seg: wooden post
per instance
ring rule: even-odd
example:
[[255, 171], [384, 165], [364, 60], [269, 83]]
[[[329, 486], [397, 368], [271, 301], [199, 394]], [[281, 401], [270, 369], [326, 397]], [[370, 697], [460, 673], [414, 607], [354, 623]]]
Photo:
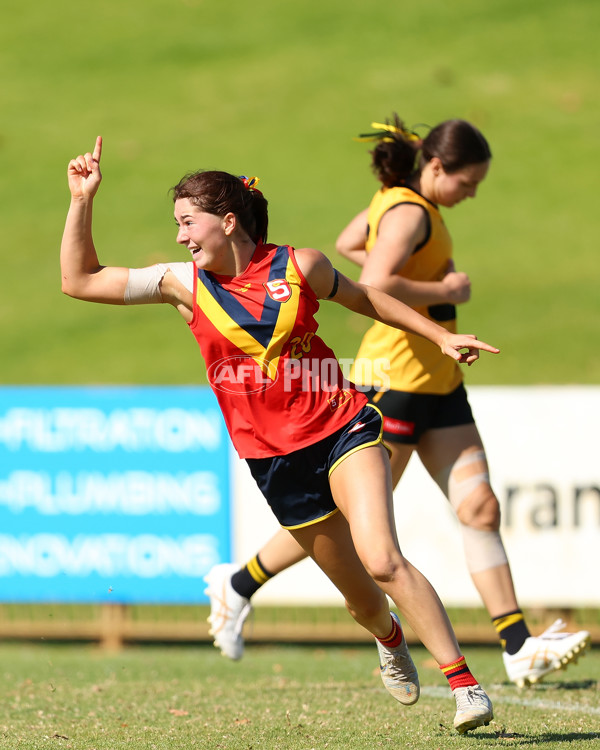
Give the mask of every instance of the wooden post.
[[104, 604], [101, 606], [100, 639], [100, 644], [102, 648], [111, 651], [117, 651], [123, 648], [124, 632], [124, 628], [126, 620], [126, 605], [122, 604]]

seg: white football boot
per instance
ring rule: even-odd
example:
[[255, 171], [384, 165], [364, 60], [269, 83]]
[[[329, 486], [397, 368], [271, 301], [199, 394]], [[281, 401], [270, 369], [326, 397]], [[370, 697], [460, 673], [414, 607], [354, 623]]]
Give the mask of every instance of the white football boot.
[[564, 669], [571, 663], [576, 662], [590, 645], [591, 639], [590, 634], [586, 631], [579, 631], [575, 633], [570, 633], [562, 631], [566, 624], [562, 619], [557, 619], [550, 627], [539, 636], [531, 636], [527, 638], [519, 651], [511, 656], [504, 651], [503, 658], [509, 680], [522, 687], [534, 684], [551, 672]]
[[488, 696], [481, 686], [477, 684], [473, 686], [456, 688], [452, 691], [456, 701], [457, 711], [454, 720], [454, 727], [461, 734], [483, 725], [488, 725], [493, 718], [493, 709], [492, 704]]
[[[419, 680], [417, 670], [409, 652], [404, 635], [401, 644], [393, 648], [389, 648], [382, 644], [376, 639], [379, 656], [381, 678], [385, 687], [396, 700], [405, 705], [412, 705], [417, 702], [420, 694]], [[399, 625], [399, 620], [395, 613], [390, 614]]]
[[215, 565], [204, 578], [208, 586], [204, 592], [209, 596], [211, 611], [208, 620], [211, 626], [209, 632], [213, 637], [215, 647], [219, 648], [222, 654], [233, 660], [241, 660], [244, 649], [244, 641], [242, 635], [243, 626], [252, 608], [250, 601], [233, 590], [231, 583], [231, 576], [240, 569], [238, 565], [230, 563]]

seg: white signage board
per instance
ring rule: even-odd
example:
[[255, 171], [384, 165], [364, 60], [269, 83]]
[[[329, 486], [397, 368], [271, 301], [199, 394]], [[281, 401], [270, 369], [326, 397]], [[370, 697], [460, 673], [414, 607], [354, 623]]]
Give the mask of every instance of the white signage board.
[[[474, 387], [469, 388], [469, 397], [490, 464], [491, 480], [502, 507], [502, 533], [515, 581], [519, 603], [523, 606], [600, 606], [600, 469], [598, 432], [600, 421], [600, 386]], [[459, 526], [443, 495], [414, 455], [395, 493], [396, 520], [403, 553], [431, 580], [445, 604], [452, 606], [479, 606], [481, 602], [466, 569]], [[233, 560], [245, 563], [279, 527], [243, 462], [234, 458]], [[309, 559], [269, 581], [255, 596], [255, 603], [284, 604], [342, 604], [342, 597]]]

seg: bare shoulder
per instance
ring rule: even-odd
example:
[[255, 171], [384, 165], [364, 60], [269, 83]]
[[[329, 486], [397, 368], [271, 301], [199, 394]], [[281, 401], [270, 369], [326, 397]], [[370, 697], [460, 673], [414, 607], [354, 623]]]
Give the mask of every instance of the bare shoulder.
[[294, 252], [299, 266], [302, 272], [306, 275], [306, 272], [310, 272], [313, 267], [329, 263], [330, 265], [330, 262], [326, 255], [320, 251], [314, 248], [297, 248]]
[[380, 221], [378, 233], [388, 233], [417, 234], [423, 232], [426, 228], [428, 224], [428, 218], [426, 209], [420, 204], [401, 203], [389, 209], [382, 217]]

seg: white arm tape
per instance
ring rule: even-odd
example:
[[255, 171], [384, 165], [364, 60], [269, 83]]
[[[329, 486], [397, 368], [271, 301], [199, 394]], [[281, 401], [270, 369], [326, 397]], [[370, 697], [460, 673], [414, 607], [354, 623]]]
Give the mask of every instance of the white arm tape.
[[158, 264], [144, 268], [130, 268], [124, 298], [125, 305], [140, 304], [162, 303], [162, 297], [160, 289], [160, 282], [169, 269], [189, 291], [193, 291], [193, 262], [177, 262], [168, 264]]

